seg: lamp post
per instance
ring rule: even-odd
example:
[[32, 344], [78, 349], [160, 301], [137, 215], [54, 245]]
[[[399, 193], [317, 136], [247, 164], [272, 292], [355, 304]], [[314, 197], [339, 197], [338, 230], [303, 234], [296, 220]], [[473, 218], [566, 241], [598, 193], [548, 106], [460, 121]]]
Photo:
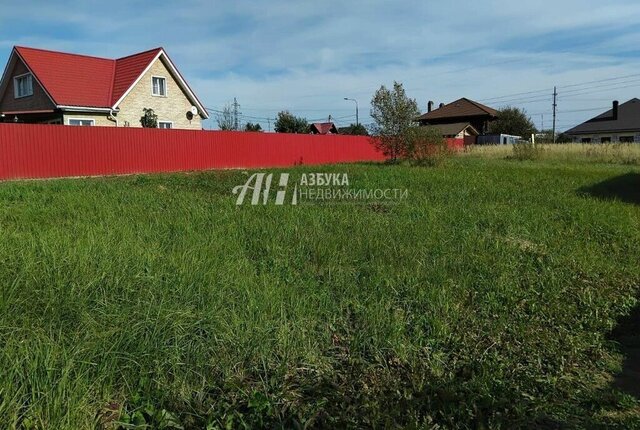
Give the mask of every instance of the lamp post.
[[356, 105], [356, 124], [358, 127], [359, 123], [359, 116], [358, 107], [358, 103], [356, 99], [344, 97], [344, 100], [350, 101], [354, 101]]

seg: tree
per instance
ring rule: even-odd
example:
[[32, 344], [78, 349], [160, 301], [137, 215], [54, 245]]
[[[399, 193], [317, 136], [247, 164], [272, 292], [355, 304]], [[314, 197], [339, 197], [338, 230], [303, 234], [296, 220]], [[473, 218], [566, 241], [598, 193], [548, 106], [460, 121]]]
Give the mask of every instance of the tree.
[[378, 146], [392, 161], [396, 161], [400, 157], [407, 156], [408, 152], [406, 146], [407, 141], [403, 137], [408, 129], [414, 125], [415, 118], [420, 114], [418, 107], [417, 102], [407, 96], [402, 84], [394, 81], [393, 89], [388, 89], [383, 85], [376, 91], [371, 101], [371, 109], [370, 113], [375, 122], [372, 131], [377, 137], [376, 141]]
[[309, 133], [309, 126], [306, 118], [299, 117], [293, 116], [290, 112], [286, 111], [282, 111], [278, 113], [274, 126], [274, 130], [279, 133]]
[[225, 131], [234, 130], [234, 118], [231, 106], [228, 104], [223, 107], [223, 110], [217, 114], [216, 118], [219, 129]]
[[353, 124], [353, 123], [349, 125], [351, 126], [346, 127], [342, 127], [338, 130], [340, 134], [349, 135], [359, 135], [368, 136], [369, 134], [365, 126], [361, 124]]
[[149, 108], [143, 108], [143, 115], [140, 119], [140, 122], [143, 128], [157, 128], [158, 124], [158, 118], [153, 109]]
[[245, 126], [245, 131], [250, 132], [261, 132], [262, 130], [261, 126], [259, 123], [255, 123], [247, 122]]
[[499, 111], [497, 120], [491, 123], [489, 127], [489, 132], [493, 134], [504, 134], [520, 136], [525, 139], [536, 133], [536, 128], [530, 117], [527, 115], [526, 111], [515, 107], [507, 107]]

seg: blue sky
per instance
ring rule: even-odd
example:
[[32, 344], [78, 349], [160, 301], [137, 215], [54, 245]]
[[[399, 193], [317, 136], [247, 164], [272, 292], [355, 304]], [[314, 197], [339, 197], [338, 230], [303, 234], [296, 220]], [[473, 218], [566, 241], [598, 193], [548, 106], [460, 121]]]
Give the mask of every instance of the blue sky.
[[[498, 0], [433, 2], [421, 1], [270, 1], [245, 0], [230, 2], [191, 0], [187, 2], [154, 1], [100, 2], [91, 0], [60, 2], [0, 2], [0, 62], [5, 63], [13, 45], [23, 45], [113, 58], [163, 45], [208, 109], [220, 109], [237, 97], [244, 121], [261, 122], [264, 129], [279, 110], [285, 109], [313, 121], [333, 116], [340, 126], [355, 121], [354, 103], [342, 100], [349, 96], [359, 101], [361, 122], [367, 123], [371, 95], [381, 85], [400, 81], [424, 111], [428, 99], [440, 103], [466, 96], [497, 108], [512, 104], [526, 109], [538, 127], [551, 125], [551, 95], [554, 84], [559, 87], [558, 127], [563, 130], [605, 110], [614, 98], [623, 101], [640, 95], [640, 2], [633, 0], [592, 1], [582, 0], [519, 2]], [[207, 122], [206, 127], [216, 128], [214, 120]], [[530, 93], [500, 98], [504, 95]]]

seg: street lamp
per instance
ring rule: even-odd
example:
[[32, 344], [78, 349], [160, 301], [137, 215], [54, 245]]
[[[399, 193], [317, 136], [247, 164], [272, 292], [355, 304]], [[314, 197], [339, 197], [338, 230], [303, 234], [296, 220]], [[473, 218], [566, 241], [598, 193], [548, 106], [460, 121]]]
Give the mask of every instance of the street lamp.
[[359, 123], [359, 116], [358, 107], [358, 103], [356, 99], [344, 97], [344, 100], [350, 101], [354, 101], [356, 105], [356, 124], [358, 127]]

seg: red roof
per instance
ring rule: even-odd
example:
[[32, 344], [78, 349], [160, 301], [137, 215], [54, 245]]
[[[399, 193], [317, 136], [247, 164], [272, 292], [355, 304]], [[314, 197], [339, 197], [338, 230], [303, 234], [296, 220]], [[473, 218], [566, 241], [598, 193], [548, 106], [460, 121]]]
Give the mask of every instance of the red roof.
[[103, 58], [24, 47], [14, 47], [17, 53], [51, 97], [55, 104], [65, 106], [99, 107], [106, 108], [111, 108], [130, 87], [163, 48], [157, 48], [115, 60]]
[[115, 74], [113, 82], [113, 90], [111, 98], [111, 105], [115, 104], [142, 73], [159, 52], [163, 48], [158, 48], [125, 57], [115, 60]]
[[336, 134], [338, 133], [337, 129], [335, 126], [333, 122], [326, 122], [324, 123], [314, 123], [311, 125], [312, 133], [314, 130], [317, 134], [324, 135], [331, 133]]

